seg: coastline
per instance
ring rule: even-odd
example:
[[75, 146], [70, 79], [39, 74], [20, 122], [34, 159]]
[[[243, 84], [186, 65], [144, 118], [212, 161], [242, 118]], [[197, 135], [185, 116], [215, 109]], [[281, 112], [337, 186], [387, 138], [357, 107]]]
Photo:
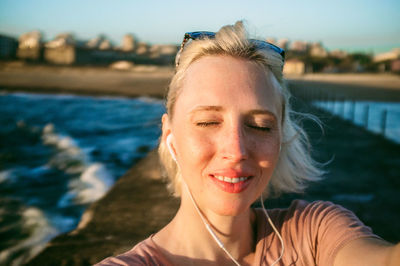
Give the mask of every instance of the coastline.
[[102, 260], [107, 256], [119, 254], [129, 250], [138, 242], [146, 238], [159, 230], [172, 219], [179, 206], [179, 200], [172, 197], [166, 188], [166, 184], [161, 175], [157, 152], [153, 149], [145, 158], [141, 160], [119, 179], [107, 193], [100, 199], [92, 204], [84, 213], [76, 229], [68, 233], [58, 236], [49, 242], [44, 250], [31, 260], [27, 265], [92, 265]]
[[114, 70], [107, 67], [74, 67], [39, 65], [29, 65], [19, 62], [3, 62], [0, 66], [0, 91], [39, 93], [60, 93], [97, 96], [97, 95], [118, 96], [133, 97], [146, 96], [159, 98], [163, 98], [171, 77], [173, 73], [173, 69], [169, 67], [149, 66], [136, 66], [128, 70]]
[[[137, 65], [127, 70], [117, 70], [106, 67], [94, 67], [86, 66], [76, 67], [28, 64], [18, 61], [0, 62], [0, 92], [56, 93], [76, 94], [80, 95], [103, 96], [101, 95], [132, 97], [146, 96], [158, 98], [163, 98], [174, 71], [173, 67]], [[363, 100], [390, 101], [400, 101], [400, 76], [391, 74], [308, 74], [300, 76], [286, 76], [286, 82], [295, 95], [297, 90], [323, 91], [343, 98], [353, 98]]]
[[378, 87], [380, 86], [384, 88], [397, 90], [400, 89], [400, 75], [389, 74], [385, 73], [380, 74], [362, 73], [331, 73], [318, 73], [316, 74], [305, 74], [301, 76], [295, 75], [290, 75], [286, 77], [289, 79], [295, 81], [310, 81], [332, 83], [338, 84], [357, 85], [361, 85], [365, 87]]

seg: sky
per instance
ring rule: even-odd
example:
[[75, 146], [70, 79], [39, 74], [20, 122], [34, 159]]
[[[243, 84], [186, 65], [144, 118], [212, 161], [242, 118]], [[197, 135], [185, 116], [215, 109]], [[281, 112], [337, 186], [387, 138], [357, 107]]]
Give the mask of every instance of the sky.
[[113, 41], [116, 45], [120, 44], [123, 36], [128, 33], [134, 34], [139, 40], [153, 44], [179, 44], [185, 32], [198, 30], [217, 31], [221, 26], [234, 23], [239, 20], [245, 20], [251, 35], [260, 38], [287, 38], [291, 41], [297, 40], [322, 43], [329, 50], [340, 49], [352, 52], [359, 51], [373, 53], [385, 52], [400, 46], [400, 0], [394, 0], [281, 0], [241, 0], [206, 0], [196, 1], [166, 0], [162, 1], [150, 0], [71, 0], [67, 1], [55, 0], [0, 0], [0, 33], [16, 37], [28, 31], [39, 30], [43, 33], [45, 40], [53, 39], [58, 33], [72, 32], [78, 40], [87, 40], [103, 34]]

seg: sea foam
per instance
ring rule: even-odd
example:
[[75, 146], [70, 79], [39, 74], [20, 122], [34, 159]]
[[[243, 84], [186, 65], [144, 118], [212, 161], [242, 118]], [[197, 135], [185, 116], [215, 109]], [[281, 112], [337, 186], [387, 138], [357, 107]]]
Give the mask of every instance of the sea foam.
[[48, 163], [52, 166], [69, 174], [75, 175], [77, 177], [71, 179], [68, 186], [69, 190], [61, 199], [58, 203], [58, 207], [64, 207], [75, 204], [88, 204], [100, 198], [107, 192], [114, 182], [112, 176], [103, 164], [96, 162], [91, 162], [88, 155], [84, 151], [86, 150], [80, 148], [77, 142], [71, 137], [57, 133], [53, 124], [47, 124], [43, 129], [43, 133], [42, 137], [44, 145], [51, 145], [57, 149], [57, 153], [55, 153]]
[[5, 171], [0, 171], [0, 183], [2, 183], [10, 179], [12, 175], [12, 171], [10, 170], [3, 170]]
[[69, 182], [69, 190], [61, 199], [58, 204], [59, 207], [65, 207], [72, 204], [87, 204], [95, 201], [103, 196], [109, 189], [113, 183], [113, 179], [105, 167], [100, 163], [95, 163], [88, 166], [82, 173], [79, 178], [74, 179]]
[[13, 246], [0, 252], [0, 264], [11, 265], [19, 265], [23, 264], [27, 262], [41, 251], [45, 246], [48, 241], [59, 233], [50, 223], [42, 211], [37, 208], [29, 207], [24, 210], [22, 215], [23, 219], [23, 225], [22, 223], [23, 230], [29, 232], [29, 237], [24, 239], [16, 245]]

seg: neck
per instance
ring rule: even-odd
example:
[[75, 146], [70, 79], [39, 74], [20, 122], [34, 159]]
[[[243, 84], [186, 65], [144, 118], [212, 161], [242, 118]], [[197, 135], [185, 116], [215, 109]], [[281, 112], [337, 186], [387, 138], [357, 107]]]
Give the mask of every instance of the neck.
[[[226, 254], [219, 246], [207, 230], [202, 220], [190, 198], [189, 194], [186, 191], [182, 193], [181, 204], [177, 214], [170, 224], [165, 229], [169, 238], [169, 247], [171, 247], [170, 253], [192, 258], [194, 259], [209, 260], [215, 262], [220, 261], [223, 265], [229, 260]], [[249, 209], [236, 216], [227, 216], [219, 215], [211, 211], [204, 210], [200, 210], [208, 223], [214, 232], [232, 256], [242, 264], [244, 264], [251, 259], [255, 249], [256, 230], [255, 215], [251, 209]]]

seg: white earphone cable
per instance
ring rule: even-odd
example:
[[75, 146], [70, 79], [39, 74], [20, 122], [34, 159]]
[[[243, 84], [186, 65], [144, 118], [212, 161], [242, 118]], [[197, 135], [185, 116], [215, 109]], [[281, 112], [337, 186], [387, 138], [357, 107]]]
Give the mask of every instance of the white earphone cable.
[[273, 266], [281, 260], [283, 256], [284, 252], [285, 249], [283, 240], [280, 234], [274, 225], [268, 214], [264, 205], [262, 194], [261, 193], [260, 198], [263, 211], [266, 216], [269, 223], [273, 229], [280, 241], [282, 249], [281, 248], [281, 253], [279, 258], [272, 263], [271, 266]]
[[212, 229], [209, 223], [208, 223], [198, 207], [185, 181], [183, 179], [183, 182], [190, 197], [193, 204], [203, 223], [210, 234], [215, 241], [218, 245], [228, 256], [237, 266], [241, 266], [239, 262], [234, 258], [224, 246], [220, 239], [218, 237]]

